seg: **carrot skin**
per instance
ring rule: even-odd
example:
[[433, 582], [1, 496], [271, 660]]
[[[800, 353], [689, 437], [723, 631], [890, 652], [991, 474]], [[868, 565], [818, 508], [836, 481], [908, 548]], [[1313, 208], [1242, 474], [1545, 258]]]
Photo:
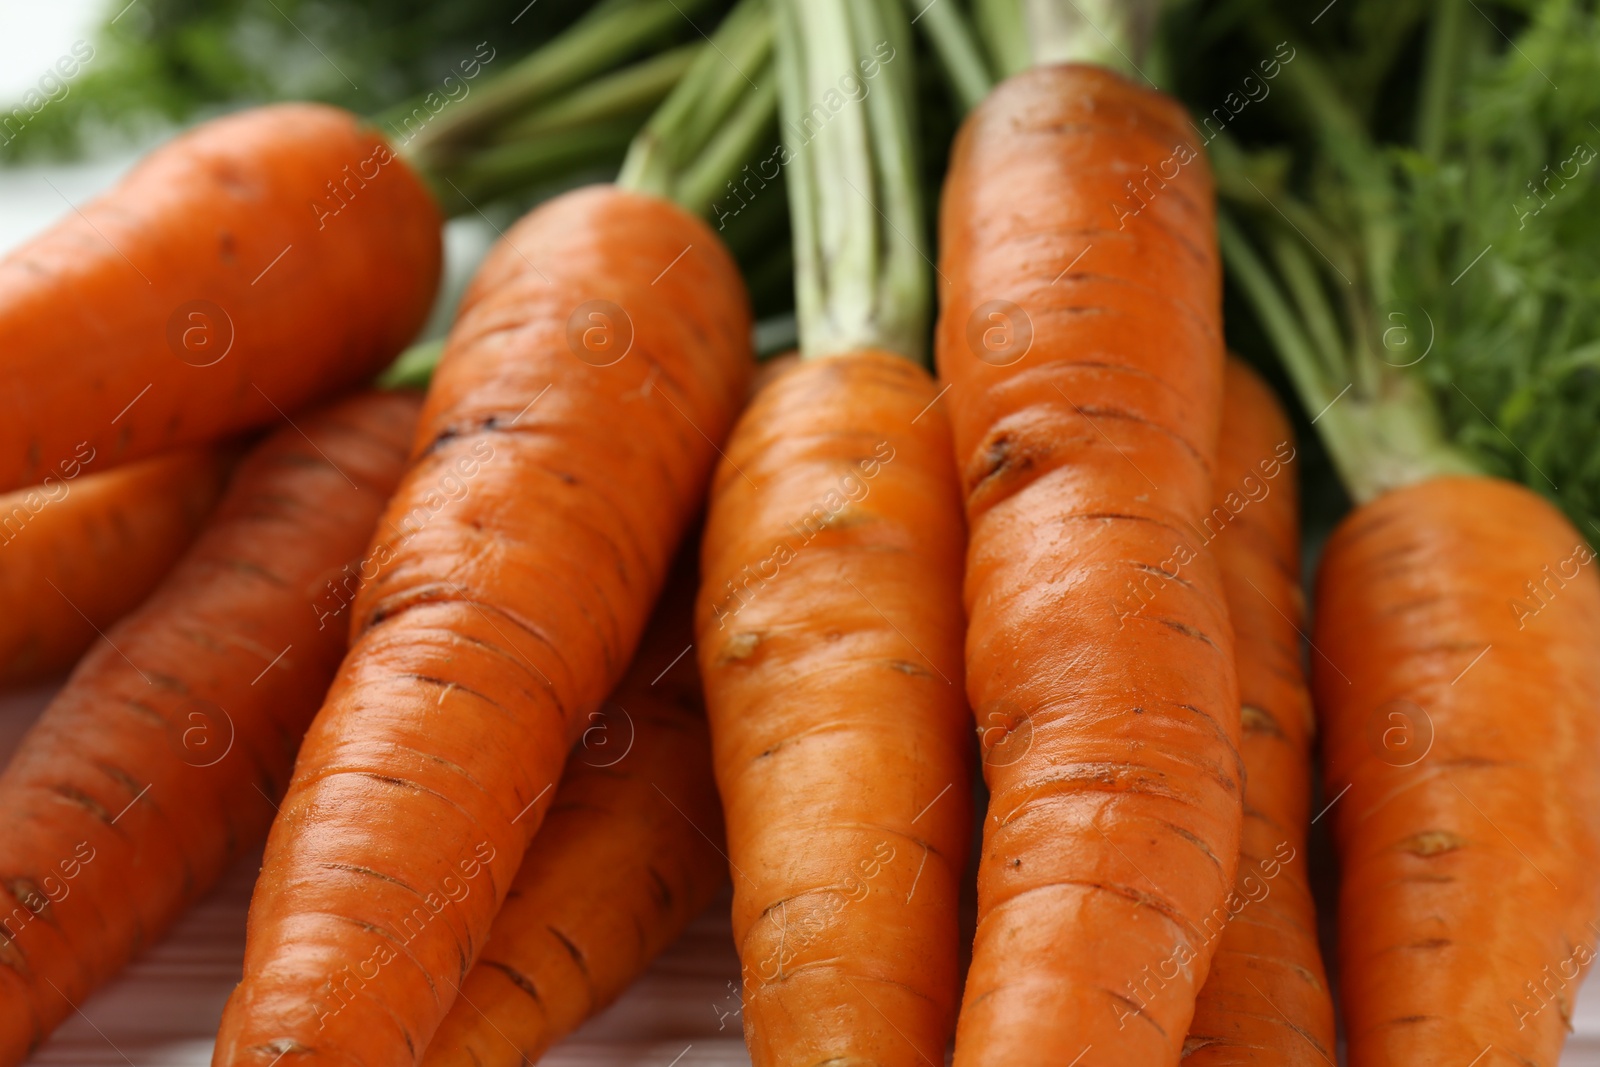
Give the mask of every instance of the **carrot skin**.
[[562, 782], [496, 919], [485, 948], [427, 1051], [426, 1067], [514, 1067], [537, 1061], [551, 1046], [614, 1001], [711, 901], [727, 880], [721, 811], [712, 774], [710, 744], [695, 656], [686, 654], [692, 641], [693, 567], [680, 566], [645, 634], [626, 676], [599, 713], [593, 712], [579, 744], [569, 757]]
[[7, 830], [0, 838], [0, 1064], [19, 1064], [46, 1034], [211, 886], [230, 863], [264, 836], [302, 736], [339, 661], [346, 635], [321, 621], [315, 604], [344, 566], [359, 555], [401, 470], [420, 402], [414, 395], [368, 393], [304, 416], [260, 445], [241, 463], [223, 500], [197, 542], [157, 591], [91, 650], [27, 736], [0, 781], [0, 808]]
[[1328, 540], [1318, 578], [1312, 683], [1323, 732], [1325, 787], [1330, 798], [1347, 789], [1329, 812], [1341, 871], [1339, 918], [1340, 982], [1351, 1066], [1470, 1062], [1492, 1044], [1485, 1061], [1556, 1067], [1582, 976], [1595, 952], [1600, 905], [1600, 583], [1591, 549], [1557, 509], [1526, 488], [1492, 478], [1439, 478], [1388, 492], [1349, 515]]
[[152, 152], [110, 192], [68, 214], [57, 225], [0, 260], [0, 372], [9, 386], [0, 397], [0, 491], [41, 482], [72, 460], [81, 441], [96, 454], [94, 470], [263, 425], [370, 378], [410, 341], [431, 308], [441, 264], [440, 214], [425, 186], [378, 134], [344, 111], [320, 105], [288, 104], [252, 109], [203, 124]]
[[17, 684], [50, 677], [68, 669], [103, 630], [138, 605], [168, 572], [196, 536], [222, 489], [227, 465], [222, 454], [205, 450], [186, 450], [99, 474], [68, 480], [52, 478], [47, 484], [0, 497], [0, 648], [0, 684]]
[[[570, 745], [625, 670], [727, 429], [744, 397], [751, 361], [749, 308], [735, 265], [706, 224], [661, 199], [599, 185], [549, 200], [508, 231], [470, 286], [425, 404], [408, 471], [384, 516], [371, 555], [382, 562], [353, 605], [351, 649], [303, 746], [252, 903], [244, 980], [228, 1002], [214, 1063], [266, 1066], [291, 1049], [301, 1064], [411, 1064], [420, 1059], [478, 953], [552, 796]], [[588, 317], [595, 300], [615, 305], [598, 320]]]
[[[1220, 281], [1209, 170], [1180, 107], [1099, 67], [1038, 67], [1008, 79], [969, 115], [956, 141], [941, 208], [941, 273], [947, 280], [936, 337], [971, 530], [965, 585], [967, 690], [980, 730], [991, 797], [978, 878], [979, 918], [956, 1043], [957, 1066], [1176, 1064], [1215, 942], [1211, 934], [1234, 884], [1242, 821], [1239, 707], [1233, 644], [1219, 571], [1202, 544], [1210, 503], [1223, 377]], [[1129, 182], [1147, 167], [1161, 175], [1143, 200], [1130, 199]]]
[[1216, 502], [1232, 517], [1208, 545], [1221, 567], [1236, 642], [1242, 709], [1242, 753], [1247, 779], [1241, 858], [1229, 923], [1223, 931], [1185, 1043], [1183, 1067], [1317, 1067], [1335, 1061], [1334, 1010], [1319, 950], [1306, 851], [1314, 722], [1300, 648], [1306, 608], [1300, 584], [1300, 540], [1293, 428], [1269, 388], [1244, 363], [1230, 359], [1227, 368], [1216, 490]]
[[733, 931], [743, 971], [743, 1019], [752, 1061], [758, 1067], [844, 1062], [900, 1067], [941, 1060], [951, 1032], [958, 992], [957, 900], [970, 831], [970, 725], [961, 688], [962, 619], [959, 592], [963, 529], [947, 425], [930, 376], [902, 357], [878, 351], [803, 361], [767, 382], [737, 426], [715, 480], [703, 550], [697, 634], [734, 882]]

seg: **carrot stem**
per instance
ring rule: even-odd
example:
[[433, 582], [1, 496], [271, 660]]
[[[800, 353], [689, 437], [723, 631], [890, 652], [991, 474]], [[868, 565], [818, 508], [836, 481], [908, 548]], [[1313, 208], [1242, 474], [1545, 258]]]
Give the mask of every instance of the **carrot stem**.
[[1032, 66], [1032, 55], [1023, 14], [1021, 0], [975, 0], [974, 14], [976, 26], [990, 56], [992, 66], [1000, 79], [1005, 79]]
[[[402, 150], [419, 169], [429, 172], [457, 163], [500, 125], [577, 86], [676, 33], [687, 16], [706, 6], [709, 0], [610, 0], [600, 3], [566, 31], [422, 127]], [[390, 115], [410, 112], [404, 106]]]
[[978, 0], [979, 21], [997, 67], [1007, 76], [1029, 67], [1071, 63], [1093, 63], [1129, 76], [1145, 78], [1141, 68], [1153, 37], [1160, 6], [1159, 0]]
[[897, 0], [794, 0], [779, 5], [778, 66], [795, 248], [796, 302], [802, 358], [817, 358], [875, 348], [895, 352], [920, 363], [926, 362], [926, 321], [930, 300], [927, 256], [922, 245], [923, 212], [911, 112], [914, 90], [909, 24]]
[[940, 64], [955, 101], [963, 112], [975, 107], [993, 88], [995, 81], [990, 65], [979, 44], [974, 28], [967, 15], [955, 0], [904, 0], [913, 13], [912, 24], [920, 26]]
[[[1347, 182], [1359, 222], [1366, 286], [1374, 307], [1385, 308], [1394, 300], [1393, 271], [1400, 243], [1396, 193], [1388, 161], [1363, 128], [1361, 120], [1342, 98], [1330, 73], [1308, 47], [1297, 48], [1295, 61], [1284, 65], [1286, 96], [1298, 105], [1327, 154]], [[1262, 41], [1282, 41], [1290, 35], [1273, 20], [1265, 20], [1257, 32]]]
[[777, 85], [770, 73], [758, 79], [757, 89], [743, 95], [737, 108], [693, 161], [686, 166], [678, 179], [674, 198], [681, 206], [704, 216], [723, 187], [746, 163], [762, 134], [772, 129], [777, 109]]
[[685, 75], [696, 57], [707, 47], [703, 44], [687, 44], [658, 54], [580, 87], [522, 116], [496, 131], [496, 143], [515, 143], [607, 120], [637, 115], [642, 117], [658, 106]]
[[1459, 67], [1460, 53], [1463, 44], [1461, 0], [1440, 0], [1435, 10], [1430, 28], [1417, 121], [1417, 144], [1428, 159], [1439, 160], [1443, 152], [1450, 96]]
[[[1391, 365], [1383, 365], [1374, 354], [1365, 359], [1353, 359], [1349, 346], [1330, 364], [1319, 357], [1305, 322], [1307, 307], [1313, 320], [1331, 316], [1301, 246], [1287, 239], [1275, 241], [1274, 250], [1281, 272], [1289, 278], [1303, 309], [1298, 314], [1273, 279], [1270, 271], [1231, 220], [1225, 214], [1219, 218], [1219, 238], [1231, 277], [1244, 291], [1323, 440], [1349, 493], [1362, 504], [1391, 489], [1445, 475], [1477, 475], [1485, 472], [1446, 438], [1436, 409], [1418, 381]], [[1366, 365], [1367, 376], [1356, 374], [1357, 365]]]
[[1218, 239], [1232, 280], [1241, 287], [1280, 358], [1305, 406], [1314, 414], [1325, 409], [1333, 395], [1329, 387], [1330, 369], [1318, 357], [1315, 346], [1266, 266], [1226, 212], [1218, 212]]
[[483, 149], [462, 166], [443, 173], [449, 180], [436, 193], [444, 210], [453, 215], [473, 210], [479, 202], [562, 177], [589, 166], [602, 166], [620, 161], [639, 125], [639, 119], [623, 117], [595, 122], [519, 142]]
[[[1419, 358], [1388, 344], [1391, 334], [1424, 336], [1423, 328], [1397, 302], [1393, 275], [1401, 244], [1397, 210], [1398, 192], [1391, 163], [1338, 92], [1328, 71], [1308, 47], [1299, 47], [1293, 63], [1284, 64], [1286, 97], [1298, 108], [1349, 193], [1353, 254], [1331, 236], [1334, 228], [1312, 224], [1317, 216], [1280, 189], [1271, 197], [1249, 178], [1242, 154], [1228, 144], [1215, 153], [1223, 194], [1251, 205], [1273, 258], [1278, 279], [1288, 290], [1294, 309], [1242, 233], [1230, 224], [1223, 227], [1222, 245], [1231, 273], [1255, 309], [1324, 440], [1351, 496], [1363, 503], [1388, 490], [1438, 476], [1483, 473], [1481, 467], [1447, 438], [1437, 406], [1423, 385], [1404, 368]], [[1455, 30], [1435, 28], [1429, 82], [1443, 78]], [[1426, 97], [1446, 90], [1425, 87], [1424, 125], [1442, 122], [1443, 99], [1428, 105]], [[1288, 35], [1269, 17], [1256, 30], [1264, 40], [1282, 40]], [[1345, 329], [1341, 332], [1327, 294], [1330, 287], [1343, 296]], [[1384, 351], [1406, 358], [1407, 363], [1385, 358]]]
[[419, 342], [406, 349], [395, 360], [379, 377], [376, 384], [383, 389], [426, 389], [445, 347], [445, 338]]
[[732, 176], [730, 162], [742, 162], [776, 105], [775, 95], [763, 90], [762, 83], [770, 82], [773, 27], [764, 0], [740, 0], [714, 33], [710, 47], [697, 57], [676, 87], [633, 140], [616, 182], [622, 187], [655, 194], [702, 213], [713, 199], [710, 191]]

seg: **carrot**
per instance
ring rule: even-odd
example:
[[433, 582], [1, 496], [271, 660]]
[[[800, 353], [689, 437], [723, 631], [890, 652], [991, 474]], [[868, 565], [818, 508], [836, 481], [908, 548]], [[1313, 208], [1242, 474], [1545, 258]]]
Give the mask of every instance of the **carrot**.
[[165, 575], [194, 538], [221, 491], [226, 470], [222, 455], [190, 449], [101, 474], [87, 474], [95, 453], [81, 451], [64, 470], [37, 487], [0, 497], [0, 614], [0, 683], [17, 683], [48, 677], [70, 667], [101, 631], [137, 605]]
[[[546, 202], [506, 232], [470, 284], [432, 384], [406, 472], [372, 548], [383, 568], [358, 594], [351, 615], [351, 648], [300, 753], [252, 902], [243, 979], [224, 1011], [216, 1065], [397, 1064], [419, 1061], [477, 955], [550, 800], [568, 748], [628, 664], [679, 538], [696, 509], [718, 447], [744, 397], [751, 364], [751, 314], [735, 265], [710, 228], [668, 199], [619, 187], [595, 186]], [[716, 52], [707, 52], [662, 108], [703, 87], [700, 73], [742, 80]]]
[[[982, 734], [990, 801], [978, 878], [978, 924], [957, 1037], [955, 1064], [1176, 1064], [1234, 883], [1242, 821], [1239, 707], [1232, 638], [1219, 570], [1204, 546], [1224, 374], [1211, 178], [1180, 107], [1100, 66], [1075, 64], [1029, 68], [1008, 78], [967, 119], [955, 142], [941, 212], [941, 275], [948, 279], [936, 336], [971, 531], [965, 582], [967, 691]], [[1146, 606], [1140, 594], [1153, 578], [1161, 596]], [[1131, 198], [1129, 180], [1143, 181], [1143, 201]]]
[[358, 557], [401, 466], [418, 402], [401, 394], [367, 394], [303, 417], [258, 446], [241, 464], [219, 507], [193, 547], [154, 594], [92, 649], [31, 730], [0, 782], [0, 955], [0, 1064], [18, 1065], [48, 1032], [210, 887], [236, 857], [252, 848], [266, 830], [298, 743], [344, 650], [344, 634], [317, 610], [345, 566]]
[[[1600, 587], [1592, 548], [1553, 504], [1523, 487], [1486, 475], [1480, 459], [1447, 434], [1426, 379], [1405, 368], [1382, 329], [1402, 320], [1373, 313], [1393, 306], [1390, 268], [1416, 269], [1388, 243], [1395, 194], [1389, 154], [1328, 89], [1328, 72], [1308, 47], [1283, 83], [1309, 120], [1305, 130], [1361, 182], [1359, 197], [1309, 205], [1294, 191], [1254, 212], [1250, 228], [1221, 227], [1231, 274], [1253, 306], [1357, 506], [1330, 535], [1319, 567], [1312, 637], [1312, 687], [1323, 738], [1323, 774], [1340, 874], [1338, 968], [1350, 1067], [1453, 1062], [1555, 1067], [1571, 1024], [1572, 1004], [1600, 937], [1600, 765]], [[1369, 269], [1340, 277], [1273, 208], [1280, 203]], [[1435, 272], [1418, 299], [1446, 300], [1452, 274]], [[1272, 251], [1273, 270], [1258, 257], [1258, 241]]]
[[75, 457], [82, 441], [105, 467], [279, 420], [287, 413], [371, 376], [408, 342], [429, 311], [440, 269], [440, 216], [427, 190], [382, 138], [346, 113], [323, 105], [290, 104], [260, 108], [209, 122], [155, 150], [116, 187], [0, 261], [0, 367], [8, 386], [0, 400], [0, 490], [41, 482]]
[[734, 876], [734, 937], [741, 956], [745, 1031], [755, 1065], [826, 1062], [830, 1057], [889, 1065], [939, 1060], [951, 1030], [958, 989], [956, 907], [969, 819], [966, 713], [959, 688], [961, 519], [950, 467], [948, 430], [936, 409], [911, 422], [939, 391], [924, 372], [898, 354], [861, 352], [804, 361], [758, 394], [736, 430], [714, 484], [697, 629]]
[[1228, 360], [1213, 516], [1221, 523], [1209, 546], [1219, 562], [1235, 635], [1242, 708], [1242, 753], [1247, 783], [1239, 875], [1208, 978], [1199, 995], [1183, 1054], [1184, 1067], [1258, 1064], [1273, 1067], [1309, 1067], [1335, 1062], [1334, 1013], [1317, 941], [1316, 916], [1305, 853], [1311, 773], [1312, 708], [1302, 666], [1300, 630], [1305, 614], [1299, 576], [1300, 556], [1293, 430], [1270, 389], [1242, 361]]
[[445, 78], [443, 87], [384, 115], [384, 134], [343, 110], [305, 103], [260, 107], [203, 124], [155, 150], [113, 189], [0, 261], [0, 371], [9, 387], [0, 398], [0, 492], [37, 483], [72, 461], [82, 441], [105, 467], [262, 425], [372, 377], [410, 341], [430, 311], [439, 278], [441, 203], [453, 213], [476, 212], [479, 201], [560, 177], [614, 151], [614, 130], [635, 126], [638, 107], [661, 93], [664, 79], [642, 64], [598, 78], [609, 67], [693, 31], [687, 16], [708, 0], [622, 0], [597, 6], [538, 50], [472, 86], [496, 54], [486, 41]]
[[514, 1067], [537, 1061], [551, 1045], [608, 1005], [704, 910], [727, 879], [721, 815], [711, 769], [710, 747], [692, 644], [693, 569], [680, 563], [627, 674], [600, 712], [591, 712], [580, 745], [573, 750], [547, 815], [508, 893], [479, 961], [461, 984], [460, 995], [431, 1044], [424, 1062], [429, 1067]]
[[1589, 546], [1557, 509], [1526, 489], [1497, 479], [1446, 477], [1388, 491], [1349, 516], [1328, 540], [1318, 578], [1313, 683], [1324, 734], [1324, 773], [1330, 798], [1347, 789], [1331, 812], [1341, 871], [1339, 937], [1342, 999], [1351, 1065], [1470, 1061], [1474, 1056], [1554, 1067], [1569, 1029], [1579, 983], [1596, 950], [1600, 895], [1600, 717], [1600, 587]]
[[[897, 1], [798, 0], [777, 5], [782, 104], [789, 144], [801, 360], [767, 380], [736, 427], [713, 482], [696, 627], [734, 884], [733, 931], [742, 964], [744, 1029], [754, 1065], [871, 1064], [887, 1067], [941, 1062], [953, 1027], [959, 984], [958, 895], [970, 831], [969, 724], [960, 686], [962, 520], [948, 430], [935, 385], [923, 367], [928, 268], [910, 237], [921, 225], [910, 111], [914, 84], [906, 18]], [[872, 81], [871, 95], [806, 131], [805, 108], [853, 69]]]

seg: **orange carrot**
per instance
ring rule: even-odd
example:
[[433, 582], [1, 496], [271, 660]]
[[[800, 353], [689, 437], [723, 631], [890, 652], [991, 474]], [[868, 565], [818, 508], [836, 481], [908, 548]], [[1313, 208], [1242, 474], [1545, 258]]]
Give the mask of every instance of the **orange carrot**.
[[[941, 213], [943, 300], [936, 341], [969, 519], [967, 689], [983, 737], [990, 802], [979, 874], [979, 920], [957, 1038], [957, 1066], [1176, 1064], [1234, 882], [1242, 820], [1239, 708], [1232, 637], [1218, 567], [1203, 547], [1223, 389], [1220, 284], [1210, 174], [1178, 105], [1101, 67], [1067, 64], [1029, 69], [1003, 82], [967, 119], [954, 148]], [[1163, 183], [1137, 213], [1126, 206], [1128, 180], [1148, 171]], [[1162, 589], [1149, 603], [1141, 593], [1154, 576]]]
[[482, 955], [461, 985], [460, 997], [447, 1015], [423, 1060], [428, 1067], [514, 1067], [537, 1061], [551, 1045], [616, 999], [709, 903], [728, 878], [721, 847], [723, 833], [692, 641], [693, 567], [680, 564], [625, 678], [600, 711], [591, 713], [580, 744], [569, 757], [561, 784], [496, 919]]
[[967, 715], [960, 688], [962, 526], [945, 419], [932, 405], [938, 390], [926, 373], [901, 356], [880, 351], [809, 359], [769, 383], [741, 419], [715, 481], [703, 557], [704, 574], [697, 631], [734, 873], [734, 935], [744, 969], [743, 1018], [754, 1064], [845, 1062], [910, 1065], [941, 1058], [952, 1026], [959, 982], [956, 907], [970, 824]]
[[87, 450], [39, 487], [0, 496], [0, 622], [0, 684], [32, 681], [64, 671], [87, 649], [97, 634], [136, 606], [166, 574], [194, 537], [223, 487], [225, 464], [220, 454], [189, 449], [100, 474], [87, 474], [95, 453]]
[[[789, 146], [801, 360], [768, 380], [736, 427], [714, 481], [705, 542], [697, 630], [734, 886], [733, 929], [743, 974], [743, 1020], [752, 1062], [759, 1067], [854, 1064], [900, 1067], [942, 1062], [953, 1026], [959, 986], [958, 895], [970, 842], [970, 722], [962, 695], [960, 578], [965, 534], [947, 424], [932, 377], [914, 361], [925, 354], [928, 269], [914, 238], [922, 223], [912, 142], [914, 90], [908, 16], [897, 0], [788, 0], [779, 5], [778, 56]], [[876, 75], [871, 100], [850, 103], [819, 128], [803, 111], [852, 68]]]
[[[1426, 379], [1386, 358], [1379, 309], [1395, 298], [1389, 276], [1359, 271], [1353, 280], [1323, 266], [1305, 237], [1268, 209], [1250, 227], [1273, 251], [1270, 270], [1245, 232], [1229, 224], [1220, 230], [1230, 270], [1291, 377], [1356, 507], [1330, 535], [1319, 570], [1312, 641], [1312, 687], [1322, 732], [1324, 781], [1340, 872], [1338, 969], [1350, 1067], [1463, 1063], [1555, 1067], [1571, 1023], [1572, 1003], [1600, 939], [1600, 587], [1592, 547], [1554, 505], [1524, 487], [1486, 475], [1475, 455], [1448, 435]], [[1357, 134], [1347, 113], [1318, 106], [1310, 111], [1315, 134], [1337, 143], [1343, 164], [1365, 176], [1359, 225], [1341, 210], [1332, 231], [1359, 262], [1392, 265], [1393, 249], [1373, 221], [1388, 195], [1388, 153]], [[1292, 78], [1323, 85], [1327, 76], [1308, 49]], [[1441, 299], [1449, 279], [1430, 282]]]
[[[728, 28], [768, 30], [758, 0], [743, 0], [640, 136], [650, 165], [636, 167], [663, 196], [622, 185], [583, 188], [546, 202], [510, 228], [467, 289], [432, 383], [406, 473], [372, 548], [383, 567], [354, 600], [351, 647], [299, 756], [251, 905], [243, 980], [228, 1002], [213, 1060], [218, 1067], [417, 1063], [452, 1005], [551, 802], [569, 748], [623, 674], [747, 387], [752, 362], [750, 305], [735, 264], [710, 227], [680, 206], [717, 166], [699, 166], [704, 137], [743, 125], [758, 135], [771, 117], [742, 85], [746, 71], [723, 57], [743, 54]], [[721, 107], [692, 108], [707, 80], [722, 82]], [[740, 160], [745, 149], [719, 141], [715, 159]], [[661, 116], [693, 120], [672, 136]], [[723, 127], [727, 107], [746, 119]]]
[[1386, 492], [1345, 519], [1328, 542], [1318, 579], [1313, 682], [1323, 726], [1325, 788], [1338, 799], [1331, 816], [1341, 863], [1340, 966], [1351, 1065], [1469, 1062], [1492, 1045], [1484, 1060], [1554, 1067], [1568, 1031], [1578, 986], [1597, 950], [1600, 909], [1600, 715], [1600, 585], [1591, 548], [1556, 508], [1526, 489], [1498, 479], [1441, 477]]
[[300, 755], [253, 900], [244, 979], [225, 1012], [215, 1063], [266, 1065], [290, 1051], [300, 1063], [411, 1063], [421, 1056], [475, 956], [549, 804], [567, 750], [626, 666], [737, 406], [749, 374], [750, 316], [737, 269], [708, 226], [664, 200], [602, 185], [550, 200], [508, 231], [470, 286], [433, 383], [404, 480], [390, 505], [372, 554], [382, 565], [353, 604], [351, 648]]
[[410, 340], [429, 310], [440, 270], [440, 214], [426, 188], [380, 137], [343, 111], [319, 105], [291, 104], [260, 108], [206, 123], [154, 151], [116, 187], [0, 261], [0, 462], [0, 491], [41, 482], [75, 458], [82, 441], [97, 455], [97, 469], [278, 421], [287, 413], [370, 377]]
[[139, 609], [108, 630], [27, 736], [0, 785], [0, 1049], [0, 1064], [19, 1064], [49, 1031], [211, 886], [224, 869], [264, 835], [297, 747], [344, 649], [344, 632], [321, 617], [318, 602], [364, 546], [401, 468], [418, 405], [414, 395], [367, 394], [302, 417], [254, 450], [241, 464], [213, 519], [171, 575]]
[[1213, 515], [1221, 524], [1209, 545], [1220, 566], [1236, 641], [1242, 709], [1242, 752], [1247, 782], [1239, 875], [1208, 979], [1199, 994], [1183, 1057], [1184, 1067], [1311, 1067], [1335, 1062], [1334, 1013], [1320, 954], [1305, 851], [1311, 776], [1312, 708], [1301, 662], [1300, 630], [1305, 613], [1300, 584], [1300, 554], [1293, 432], [1270, 388], [1237, 359], [1228, 361]]

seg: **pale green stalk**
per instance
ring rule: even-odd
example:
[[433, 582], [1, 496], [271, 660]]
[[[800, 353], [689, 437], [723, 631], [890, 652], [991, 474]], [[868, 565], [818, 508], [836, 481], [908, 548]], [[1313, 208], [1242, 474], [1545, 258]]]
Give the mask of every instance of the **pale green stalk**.
[[[1419, 382], [1399, 369], [1382, 365], [1368, 349], [1344, 345], [1320, 353], [1310, 333], [1324, 333], [1335, 318], [1301, 243], [1280, 232], [1273, 246], [1280, 272], [1289, 282], [1302, 311], [1298, 315], [1244, 235], [1224, 215], [1219, 221], [1219, 237], [1229, 270], [1255, 311], [1353, 499], [1362, 504], [1388, 490], [1437, 476], [1483, 474], [1482, 469], [1448, 440], [1435, 408]], [[1320, 324], [1308, 332], [1307, 320]]]
[[[620, 185], [680, 201], [685, 194], [696, 200], [711, 201], [704, 191], [711, 176], [696, 165], [713, 145], [719, 157], [741, 163], [766, 124], [753, 119], [763, 108], [769, 115], [775, 103], [763, 83], [771, 81], [773, 24], [766, 0], [742, 0], [712, 35], [710, 46], [697, 57], [679, 83], [634, 140], [616, 182]], [[737, 125], [745, 145], [731, 144], [722, 133], [731, 122]], [[711, 188], [732, 176], [732, 172], [719, 175]], [[686, 177], [694, 188], [685, 187]]]
[[778, 68], [795, 250], [796, 299], [802, 357], [816, 358], [882, 348], [925, 363], [927, 320], [930, 306], [929, 265], [922, 243], [923, 211], [916, 163], [913, 113], [915, 86], [909, 25], [899, 0], [779, 0]]
[[927, 38], [943, 69], [947, 81], [963, 113], [978, 105], [994, 86], [994, 78], [972, 27], [957, 0], [905, 0], [914, 22]]
[[612, 0], [598, 5], [566, 31], [440, 114], [404, 146], [403, 153], [425, 171], [459, 163], [461, 155], [501, 126], [646, 50], [679, 32], [685, 18], [708, 6], [709, 0]]
[[1099, 64], [1128, 76], [1144, 79], [1142, 67], [1154, 33], [1163, 0], [977, 0], [977, 21], [998, 73], [1004, 78], [1030, 67], [1067, 63]]

